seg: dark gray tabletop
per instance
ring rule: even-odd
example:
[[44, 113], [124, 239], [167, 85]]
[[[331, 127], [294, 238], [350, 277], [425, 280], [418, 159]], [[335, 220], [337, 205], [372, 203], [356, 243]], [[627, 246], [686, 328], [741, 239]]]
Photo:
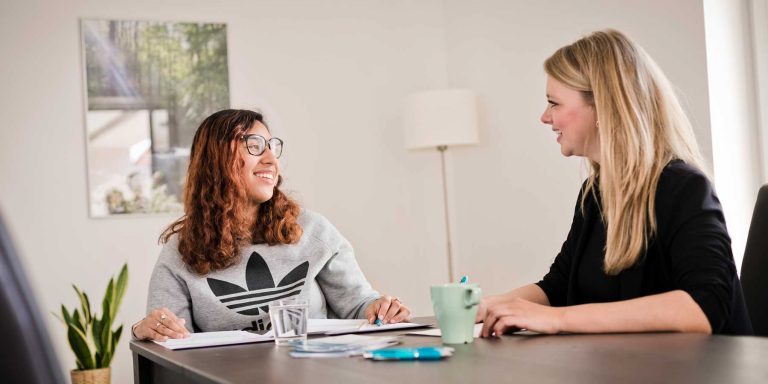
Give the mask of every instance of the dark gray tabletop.
[[[476, 339], [473, 344], [452, 346], [457, 348], [453, 356], [441, 361], [375, 362], [361, 358], [297, 359], [289, 357], [287, 348], [278, 348], [272, 343], [263, 343], [172, 351], [150, 342], [131, 342], [130, 347], [133, 353], [145, 358], [189, 382], [218, 383], [392, 383], [396, 382], [435, 383], [443, 382], [468, 384], [477, 382], [558, 383], [768, 383], [768, 338], [716, 336], [689, 334], [656, 333], [652, 334], [557, 335], [511, 335], [498, 339]], [[403, 336], [403, 346], [441, 345], [439, 337]], [[433, 322], [433, 318], [420, 318], [416, 322]], [[394, 331], [380, 334], [403, 333]]]

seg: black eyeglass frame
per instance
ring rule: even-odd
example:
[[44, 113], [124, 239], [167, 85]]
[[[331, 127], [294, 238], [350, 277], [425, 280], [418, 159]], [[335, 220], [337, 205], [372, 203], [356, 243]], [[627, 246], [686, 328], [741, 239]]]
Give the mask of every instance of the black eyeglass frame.
[[[243, 135], [239, 138], [246, 144], [246, 149], [250, 155], [257, 156], [261, 156], [268, 147], [272, 151], [276, 158], [280, 158], [283, 152], [284, 148], [284, 144], [283, 140], [277, 137], [273, 137], [268, 140], [264, 137], [258, 134], [252, 134], [248, 135]], [[264, 144], [261, 151], [257, 153], [253, 153], [250, 148], [247, 144], [248, 139], [252, 138], [257, 138], [261, 140]], [[274, 149], [273, 142], [279, 142], [281, 149], [279, 154], [274, 153]]]

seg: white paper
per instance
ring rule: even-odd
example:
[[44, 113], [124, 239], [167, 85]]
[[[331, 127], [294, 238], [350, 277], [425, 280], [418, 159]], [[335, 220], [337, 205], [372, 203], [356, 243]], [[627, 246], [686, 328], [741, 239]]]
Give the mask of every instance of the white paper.
[[308, 328], [308, 334], [324, 334], [327, 332], [340, 331], [354, 329], [358, 329], [367, 322], [367, 320], [355, 319], [309, 319]]
[[309, 328], [310, 334], [315, 333], [323, 333], [327, 335], [338, 335], [352, 333], [363, 333], [413, 328], [425, 327], [429, 325], [405, 322], [390, 324], [384, 324], [380, 325], [370, 324], [366, 319], [350, 320], [324, 319], [310, 319], [309, 324]]
[[[192, 333], [189, 338], [179, 339], [170, 339], [165, 342], [154, 341], [163, 347], [174, 350], [236, 344], [265, 342], [275, 340], [271, 330], [265, 334], [261, 335], [245, 331], [225, 331]], [[426, 327], [427, 325], [412, 323], [405, 323], [385, 324], [380, 326], [369, 324], [367, 320], [363, 319], [308, 319], [308, 335], [316, 334], [337, 335], [353, 333], [363, 333], [411, 328]]]
[[169, 339], [164, 342], [154, 341], [158, 344], [166, 348], [174, 350], [179, 349], [185, 349], [206, 347], [226, 345], [264, 342], [269, 341], [273, 341], [274, 337], [271, 331], [261, 335], [245, 331], [219, 331], [215, 332], [206, 332], [192, 333], [189, 337], [180, 339]]
[[[441, 330], [438, 328], [428, 330], [422, 331], [416, 331], [408, 332], [408, 334], [413, 335], [428, 336], [441, 337]], [[474, 338], [478, 338], [482, 330], [483, 323], [479, 323], [474, 325], [473, 334]]]
[[[429, 336], [441, 337], [441, 332], [439, 328], [435, 328], [430, 330], [418, 331], [413, 331], [406, 333], [410, 335]], [[473, 334], [474, 338], [479, 338], [482, 331], [483, 323], [478, 323], [474, 325]], [[522, 330], [514, 333], [514, 335], [538, 335], [539, 333], [531, 331], [526, 330]]]

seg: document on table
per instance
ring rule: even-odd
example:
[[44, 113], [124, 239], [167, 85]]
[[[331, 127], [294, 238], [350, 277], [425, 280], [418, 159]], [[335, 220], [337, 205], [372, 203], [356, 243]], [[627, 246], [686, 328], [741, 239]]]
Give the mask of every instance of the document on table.
[[[418, 331], [413, 331], [406, 333], [410, 335], [429, 336], [441, 337], [441, 332], [439, 328], [435, 328], [430, 330]], [[474, 325], [473, 332], [474, 338], [479, 338], [482, 331], [483, 323], [478, 323]], [[514, 332], [515, 335], [538, 335], [539, 333], [526, 330]]]
[[[166, 348], [174, 350], [237, 344], [265, 342], [275, 340], [271, 330], [262, 335], [244, 331], [225, 331], [192, 333], [189, 338], [177, 339], [170, 339], [164, 342], [154, 341], [158, 344]], [[354, 333], [362, 333], [424, 327], [429, 325], [413, 323], [405, 323], [385, 324], [380, 326], [369, 324], [367, 320], [363, 319], [308, 319], [308, 334], [340, 335]]]
[[[441, 337], [441, 330], [438, 328], [431, 329], [422, 331], [411, 331], [406, 334], [413, 335], [426, 336], [430, 336]], [[483, 327], [483, 323], [479, 323], [474, 325], [473, 334], [475, 339], [479, 337]]]
[[364, 333], [382, 331], [387, 331], [401, 329], [407, 329], [414, 328], [426, 327], [430, 326], [426, 324], [410, 323], [406, 322], [402, 323], [386, 324], [380, 325], [370, 324], [367, 320], [363, 319], [309, 319], [308, 334], [315, 334], [338, 335], [352, 333]]
[[273, 341], [274, 337], [272, 331], [270, 331], [263, 335], [256, 334], [251, 332], [243, 331], [219, 331], [215, 332], [206, 332], [192, 333], [189, 337], [180, 339], [169, 339], [164, 342], [155, 341], [155, 343], [172, 350], [196, 348], [227, 345]]

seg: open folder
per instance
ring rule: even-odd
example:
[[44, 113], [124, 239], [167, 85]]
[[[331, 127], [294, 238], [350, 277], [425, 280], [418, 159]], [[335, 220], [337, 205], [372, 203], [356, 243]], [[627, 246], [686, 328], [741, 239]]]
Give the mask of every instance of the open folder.
[[[262, 335], [245, 331], [225, 331], [192, 333], [189, 337], [181, 339], [170, 339], [164, 342], [154, 341], [167, 349], [185, 349], [262, 342], [275, 340], [271, 330]], [[429, 325], [413, 323], [400, 323], [379, 325], [369, 324], [367, 320], [361, 319], [348, 320], [344, 319], [309, 319], [308, 326], [308, 334], [314, 334], [337, 335], [355, 333], [362, 333], [412, 328], [426, 327]]]

